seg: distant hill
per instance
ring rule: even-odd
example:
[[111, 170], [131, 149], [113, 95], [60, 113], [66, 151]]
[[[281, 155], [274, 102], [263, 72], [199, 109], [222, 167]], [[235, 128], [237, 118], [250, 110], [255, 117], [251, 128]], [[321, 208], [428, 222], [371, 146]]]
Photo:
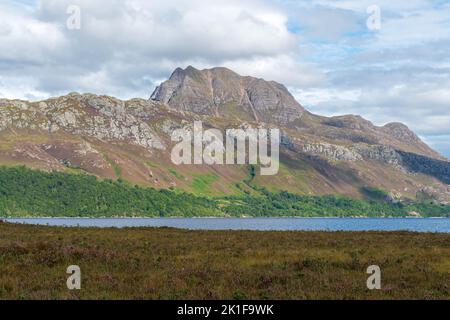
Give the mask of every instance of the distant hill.
[[[257, 194], [259, 186], [271, 191], [287, 191], [301, 195], [315, 195], [338, 194], [358, 198], [370, 198], [369, 190], [382, 190], [390, 201], [423, 200], [450, 203], [450, 162], [426, 145], [416, 134], [400, 123], [392, 123], [379, 127], [355, 114], [329, 118], [315, 115], [305, 110], [282, 84], [251, 77], [245, 77], [225, 68], [202, 70], [189, 67], [175, 70], [170, 78], [155, 89], [149, 100], [135, 99], [124, 101], [112, 97], [75, 93], [38, 102], [0, 99], [0, 164], [9, 166], [22, 165], [41, 170], [91, 174], [101, 178], [119, 179], [143, 186], [178, 189], [200, 195], [211, 196], [239, 195], [246, 193]], [[170, 152], [173, 145], [170, 136], [174, 129], [191, 127], [194, 120], [201, 120], [206, 127], [225, 129], [251, 126], [255, 127], [280, 128], [282, 135], [280, 170], [278, 175], [249, 177], [249, 166], [174, 166], [170, 160]], [[252, 177], [251, 187], [247, 182]]]

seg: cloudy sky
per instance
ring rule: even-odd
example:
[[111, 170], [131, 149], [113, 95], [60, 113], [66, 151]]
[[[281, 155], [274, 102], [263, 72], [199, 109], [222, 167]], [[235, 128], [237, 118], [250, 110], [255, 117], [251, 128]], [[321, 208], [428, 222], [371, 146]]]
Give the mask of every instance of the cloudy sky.
[[[306, 108], [315, 113], [326, 115], [359, 114], [380, 125], [393, 121], [404, 122], [417, 132], [425, 141], [445, 155], [450, 156], [450, 0], [218, 0], [0, 0], [0, 97], [37, 100], [74, 91], [113, 95], [120, 98], [149, 97], [155, 85], [168, 77], [174, 68], [192, 65], [198, 68], [226, 66], [244, 75], [250, 75], [283, 82]], [[376, 9], [379, 8], [381, 19], [377, 26]], [[80, 21], [77, 17], [77, 9], [74, 5], [80, 9]]]

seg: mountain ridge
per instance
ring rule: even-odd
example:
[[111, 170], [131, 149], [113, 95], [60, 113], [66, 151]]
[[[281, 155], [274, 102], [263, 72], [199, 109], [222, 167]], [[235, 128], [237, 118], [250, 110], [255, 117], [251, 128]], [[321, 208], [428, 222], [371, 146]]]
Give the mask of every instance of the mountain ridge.
[[[156, 89], [149, 100], [141, 99], [122, 100], [106, 96], [74, 93], [37, 102], [0, 99], [0, 164], [9, 165], [23, 164], [32, 168], [92, 174], [102, 178], [126, 180], [141, 185], [159, 188], [175, 188], [204, 195], [237, 194], [247, 190], [244, 181], [248, 180], [248, 170], [241, 166], [175, 166], [170, 162], [171, 134], [175, 129], [184, 128], [190, 131], [193, 121], [203, 121], [207, 127], [213, 127], [221, 130], [251, 126], [280, 128], [282, 133], [280, 174], [272, 178], [256, 177], [254, 183], [274, 191], [285, 190], [300, 194], [340, 194], [356, 197], [365, 197], [367, 188], [385, 189], [392, 199], [429, 199], [443, 203], [450, 202], [450, 162], [430, 148], [404, 124], [394, 123], [377, 126], [359, 116], [351, 115], [325, 117], [312, 114], [299, 104], [283, 85], [251, 77], [243, 77], [225, 68], [199, 70], [189, 67], [175, 70], [170, 79]], [[250, 104], [243, 104], [245, 95], [249, 97]]]

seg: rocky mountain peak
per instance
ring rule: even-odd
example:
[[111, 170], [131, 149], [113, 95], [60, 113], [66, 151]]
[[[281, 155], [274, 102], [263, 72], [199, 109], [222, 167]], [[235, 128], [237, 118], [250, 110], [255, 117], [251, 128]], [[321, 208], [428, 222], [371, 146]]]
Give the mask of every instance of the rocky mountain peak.
[[242, 120], [249, 120], [287, 124], [300, 118], [305, 110], [294, 98], [284, 86], [275, 82], [247, 76], [241, 76], [233, 71], [222, 67], [200, 70], [190, 66], [185, 69], [178, 68], [174, 71], [169, 79], [156, 88], [152, 95], [151, 100], [162, 102], [176, 109], [207, 115], [236, 117]]
[[413, 131], [409, 129], [409, 127], [404, 124], [396, 122], [392, 122], [394, 123], [389, 123], [384, 126], [383, 127], [383, 131], [384, 131], [392, 136], [393, 136], [402, 141], [407, 142], [416, 142], [420, 141], [420, 139]]

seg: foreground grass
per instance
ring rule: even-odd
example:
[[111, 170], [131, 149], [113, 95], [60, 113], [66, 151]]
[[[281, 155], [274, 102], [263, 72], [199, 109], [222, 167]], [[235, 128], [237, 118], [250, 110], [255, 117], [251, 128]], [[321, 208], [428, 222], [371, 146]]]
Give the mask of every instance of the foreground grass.
[[[316, 232], [189, 231], [163, 228], [159, 229], [140, 228], [134, 229], [96, 229], [64, 228], [18, 225], [0, 223], [0, 299], [402, 299], [450, 299], [450, 234], [421, 234], [402, 232], [389, 233], [375, 232], [336, 233]], [[374, 263], [382, 268], [382, 291], [369, 291], [366, 287], [366, 268]], [[82, 291], [69, 291], [66, 286], [66, 267], [74, 264], [80, 266], [82, 271]]]

